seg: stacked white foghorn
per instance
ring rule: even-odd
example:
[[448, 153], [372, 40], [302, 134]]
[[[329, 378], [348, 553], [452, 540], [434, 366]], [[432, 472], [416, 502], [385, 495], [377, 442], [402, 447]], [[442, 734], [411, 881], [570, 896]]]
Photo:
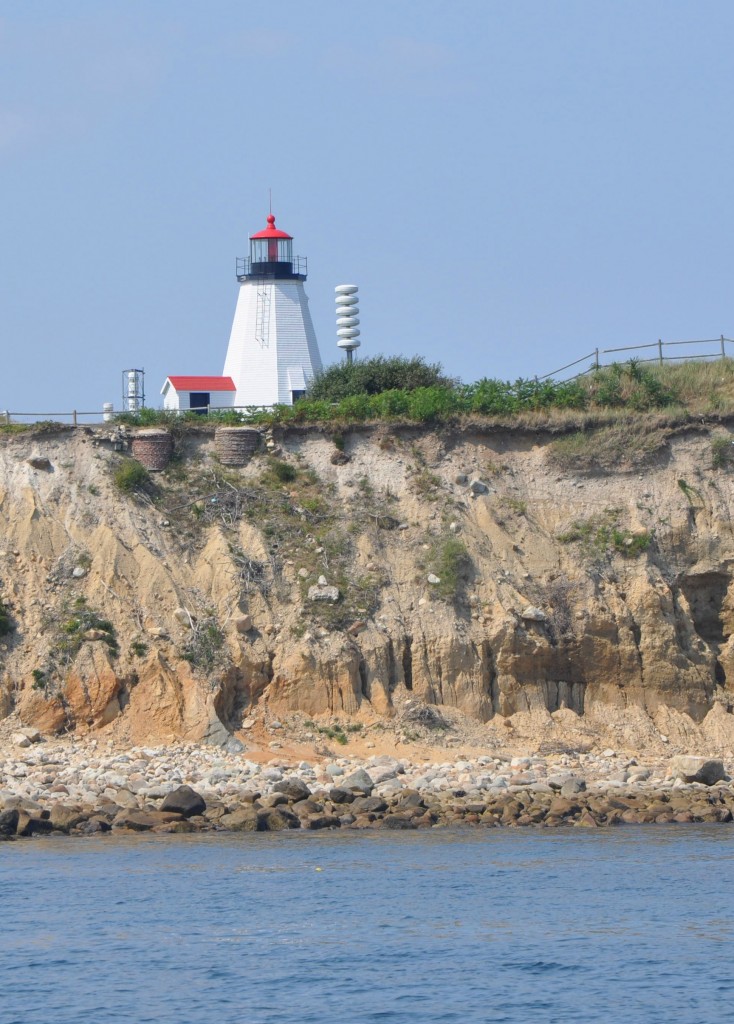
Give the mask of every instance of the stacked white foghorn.
[[352, 360], [353, 351], [360, 346], [359, 337], [360, 333], [359, 326], [358, 286], [353, 284], [342, 284], [335, 287], [337, 338], [337, 345], [346, 351], [348, 362]]

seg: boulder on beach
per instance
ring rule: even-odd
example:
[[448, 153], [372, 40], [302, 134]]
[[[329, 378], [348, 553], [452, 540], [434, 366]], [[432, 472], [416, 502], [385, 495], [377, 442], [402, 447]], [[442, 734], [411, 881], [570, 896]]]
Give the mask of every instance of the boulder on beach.
[[114, 828], [124, 828], [135, 831], [148, 831], [158, 826], [169, 824], [180, 819], [180, 815], [172, 812], [122, 809], [115, 817], [113, 822]]
[[290, 800], [294, 802], [306, 799], [311, 795], [311, 791], [307, 785], [300, 779], [296, 777], [290, 777], [275, 783], [274, 790], [277, 792], [283, 794]]
[[563, 784], [560, 789], [561, 795], [566, 798], [574, 796], [585, 791], [586, 789], [586, 783], [583, 778], [575, 777], [569, 777]]
[[88, 818], [90, 814], [83, 812], [79, 807], [71, 807], [62, 803], [58, 803], [53, 805], [50, 812], [50, 820], [54, 828], [59, 831], [68, 832], [77, 826]]
[[355, 795], [348, 790], [340, 786], [336, 787], [332, 787], [328, 792], [329, 798], [334, 804], [343, 804], [352, 802], [355, 798]]
[[187, 818], [197, 815], [203, 814], [206, 809], [206, 803], [203, 797], [187, 785], [182, 785], [168, 794], [161, 805], [161, 810], [179, 813]]
[[0, 811], [0, 836], [11, 836], [16, 834], [17, 827], [19, 819], [19, 811], [15, 808], [11, 808]]
[[692, 783], [696, 782], [711, 786], [718, 782], [728, 779], [722, 760], [689, 755], [676, 755], [670, 762], [669, 774], [674, 778], [678, 778], [687, 783]]
[[37, 812], [21, 810], [19, 814], [16, 831], [17, 835], [22, 836], [27, 836], [45, 834], [53, 831], [53, 825], [44, 811], [39, 814], [35, 813]]
[[353, 814], [370, 813], [380, 813], [387, 810], [388, 806], [387, 802], [380, 797], [364, 796], [355, 798], [350, 809]]
[[307, 823], [307, 827], [311, 830], [319, 830], [327, 828], [337, 828], [341, 826], [340, 819], [334, 815], [328, 814], [317, 814], [309, 816]]
[[230, 831], [258, 831], [258, 815], [252, 804], [247, 804], [221, 816], [218, 823], [224, 828]]
[[280, 831], [288, 829], [296, 829], [300, 827], [300, 822], [298, 817], [295, 813], [282, 806], [281, 807], [270, 809], [265, 809], [257, 812], [257, 831]]
[[359, 768], [340, 780], [340, 787], [349, 791], [357, 791], [366, 796], [371, 795], [374, 783], [370, 775], [363, 768]]

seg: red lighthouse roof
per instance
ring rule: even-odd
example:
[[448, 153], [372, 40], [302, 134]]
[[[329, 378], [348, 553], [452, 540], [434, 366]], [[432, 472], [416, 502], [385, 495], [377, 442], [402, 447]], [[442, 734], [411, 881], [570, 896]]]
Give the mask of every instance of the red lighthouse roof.
[[250, 240], [265, 239], [292, 239], [292, 236], [280, 230], [275, 227], [275, 217], [272, 213], [267, 216], [267, 228], [250, 236]]

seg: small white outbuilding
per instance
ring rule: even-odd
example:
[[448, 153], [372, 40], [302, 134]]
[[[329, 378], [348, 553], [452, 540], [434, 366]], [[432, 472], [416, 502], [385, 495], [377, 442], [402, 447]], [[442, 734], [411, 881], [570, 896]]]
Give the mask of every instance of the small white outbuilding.
[[193, 411], [206, 415], [209, 409], [233, 408], [237, 388], [230, 376], [186, 376], [176, 375], [167, 377], [161, 390], [164, 410]]

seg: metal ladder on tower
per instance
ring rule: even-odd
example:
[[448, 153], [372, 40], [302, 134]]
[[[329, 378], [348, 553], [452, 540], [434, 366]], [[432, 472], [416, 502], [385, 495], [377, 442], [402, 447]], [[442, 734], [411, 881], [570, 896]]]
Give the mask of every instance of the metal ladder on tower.
[[270, 310], [271, 299], [270, 288], [265, 278], [262, 278], [259, 282], [257, 287], [255, 336], [262, 349], [269, 346]]

